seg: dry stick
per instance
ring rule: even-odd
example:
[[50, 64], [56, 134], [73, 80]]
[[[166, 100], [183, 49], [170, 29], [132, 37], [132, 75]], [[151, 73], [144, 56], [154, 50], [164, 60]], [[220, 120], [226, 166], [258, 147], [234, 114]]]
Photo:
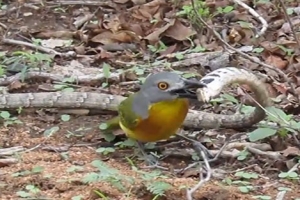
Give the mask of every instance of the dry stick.
[[286, 191], [282, 191], [278, 192], [278, 193], [275, 200], [284, 200], [284, 197], [286, 193]]
[[57, 0], [53, 2], [47, 2], [47, 4], [51, 4], [68, 5], [81, 5], [98, 6], [109, 6], [115, 3], [113, 3], [109, 1], [103, 0], [104, 1], [94, 0], [90, 0], [92, 1], [87, 0], [81, 1], [83, 0]]
[[50, 48], [40, 46], [26, 42], [22, 41], [20, 41], [12, 39], [3, 38], [2, 41], [4, 43], [18, 45], [26, 46], [32, 48], [42, 51], [42, 52], [54, 55], [56, 55], [64, 57], [73, 57], [77, 54], [73, 51], [70, 51], [66, 53], [61, 53], [54, 50]]
[[255, 37], [257, 38], [262, 35], [264, 34], [268, 27], [268, 25], [265, 19], [261, 16], [253, 9], [243, 2], [239, 0], [233, 0], [234, 2], [238, 4], [244, 8], [251, 14], [259, 20], [262, 24], [262, 29], [257, 33]]
[[200, 151], [201, 155], [204, 160], [205, 165], [207, 173], [205, 178], [203, 178], [203, 168], [201, 165], [199, 169], [200, 173], [200, 181], [193, 187], [191, 189], [187, 189], [187, 199], [189, 200], [193, 200], [193, 196], [192, 198], [193, 193], [201, 187], [205, 182], [209, 181], [212, 175], [212, 170], [209, 163], [206, 155], [204, 151], [202, 151], [201, 147], [198, 146], [200, 144], [198, 143], [194, 143], [195, 147], [196, 145]]
[[291, 90], [296, 96], [297, 99], [300, 104], [300, 100], [299, 97], [296, 92], [293, 86], [288, 79], [287, 75], [281, 70], [270, 65], [264, 63], [255, 59], [248, 55], [236, 49], [230, 45], [224, 40], [222, 38], [219, 34], [219, 33], [214, 30], [214, 28], [213, 28], [204, 21], [202, 17], [198, 14], [197, 9], [195, 6], [194, 0], [191, 0], [193, 9], [198, 19], [203, 24], [210, 30], [219, 41], [229, 49], [237, 53], [243, 57], [253, 62], [276, 72], [279, 74], [280, 74], [290, 87]]
[[277, 0], [280, 4], [281, 6], [286, 19], [290, 26], [292, 32], [294, 36], [299, 48], [300, 48], [300, 42], [297, 37], [296, 32], [292, 23], [289, 16], [288, 15], [286, 9], [286, 7], [283, 1], [281, 0]]

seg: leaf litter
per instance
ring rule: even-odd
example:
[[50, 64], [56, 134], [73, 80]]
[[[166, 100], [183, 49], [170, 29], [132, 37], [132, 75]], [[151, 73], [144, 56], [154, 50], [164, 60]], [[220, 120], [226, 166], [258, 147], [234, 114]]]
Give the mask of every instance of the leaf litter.
[[[88, 1], [93, 5], [80, 1], [50, 1], [44, 5], [33, 2], [11, 2], [6, 9], [1, 9], [0, 16], [3, 20], [0, 31], [9, 30], [7, 38], [39, 44], [46, 48], [52, 49], [59, 53], [54, 58], [54, 64], [44, 72], [48, 75], [41, 78], [37, 75], [22, 84], [17, 76], [14, 82], [3, 81], [1, 85], [8, 86], [8, 92], [38, 92], [40, 83], [53, 84], [52, 74], [58, 77], [56, 81], [64, 82], [64, 76], [82, 77], [83, 86], [76, 90], [87, 91], [98, 91], [94, 88], [109, 82], [106, 92], [125, 95], [138, 89], [130, 81], [141, 80], [148, 72], [167, 70], [169, 61], [175, 61], [179, 63], [178, 71], [204, 74], [207, 69], [192, 63], [186, 67], [180, 67], [180, 58], [187, 58], [179, 53], [190, 50], [195, 45], [199, 45], [206, 51], [219, 51], [223, 49], [222, 44], [203, 26], [199, 31], [193, 25], [187, 9], [191, 9], [190, 1], [180, 1], [168, 2], [164, 0], [140, 1], [117, 0], [108, 2]], [[1, 147], [7, 148], [21, 145], [31, 150], [21, 154], [22, 160], [1, 169], [0, 187], [4, 188], [2, 199], [16, 198], [17, 192], [24, 189], [29, 183], [40, 186], [41, 195], [56, 199], [70, 199], [76, 196], [95, 199], [93, 191], [98, 189], [112, 199], [125, 199], [126, 195], [107, 183], [103, 182], [85, 185], [80, 181], [86, 173], [94, 171], [90, 163], [96, 159], [107, 160], [109, 166], [120, 170], [123, 174], [137, 179], [129, 199], [152, 199], [150, 194], [142, 190], [134, 191], [142, 185], [138, 175], [121, 159], [128, 155], [128, 151], [122, 150], [105, 157], [87, 147], [102, 140], [98, 130], [99, 123], [108, 118], [111, 113], [103, 111], [104, 115], [71, 117], [70, 121], [60, 122], [58, 111], [48, 110], [38, 113], [28, 110], [20, 114], [20, 118], [26, 126], [16, 125], [1, 128]], [[236, 66], [245, 66], [265, 79], [272, 97], [277, 99], [276, 105], [288, 113], [292, 113], [299, 120], [299, 104], [296, 100], [299, 95], [299, 74], [300, 48], [293, 36], [293, 32], [280, 7], [271, 1], [244, 1], [266, 20], [269, 26], [267, 31], [259, 38], [255, 37], [261, 26], [258, 20], [245, 9], [231, 1], [222, 1], [207, 1], [208, 11], [203, 10], [203, 17], [235, 48], [248, 48], [247, 54], [279, 69], [288, 75], [288, 83], [274, 71], [233, 55], [229, 64]], [[275, 198], [278, 193], [278, 186], [291, 188], [293, 192], [288, 192], [284, 197], [288, 199], [299, 198], [299, 185], [284, 179], [279, 179], [274, 171], [295, 170], [295, 158], [299, 157], [298, 148], [291, 135], [284, 139], [278, 136], [262, 144], [267, 145], [267, 149], [240, 143], [233, 147], [241, 150], [246, 147], [253, 155], [243, 162], [225, 158], [212, 166], [226, 172], [241, 169], [246, 165], [257, 164], [261, 167], [250, 168], [251, 171], [261, 174], [260, 178], [253, 181], [253, 185], [261, 189], [246, 194], [240, 193], [235, 186], [219, 186], [224, 176], [218, 178], [214, 177], [211, 181], [199, 189], [195, 195], [195, 199], [250, 199], [254, 195], [269, 195]], [[292, 1], [286, 4], [290, 20], [299, 39], [299, 3]], [[188, 185], [190, 187], [197, 183], [196, 178], [199, 172], [194, 172], [189, 175], [165, 180], [177, 188]], [[34, 52], [30, 47], [15, 45], [0, 45], [1, 51], [13, 52], [23, 50]], [[43, 166], [43, 172], [27, 176], [11, 177], [14, 173], [32, 169], [36, 166]], [[167, 199], [185, 199], [185, 189], [166, 192]], [[232, 113], [230, 107], [206, 106], [202, 108], [212, 112], [225, 112]], [[240, 87], [237, 94], [233, 90], [229, 90], [235, 97], [247, 100], [247, 87]], [[54, 127], [61, 127], [50, 137], [41, 137], [41, 133]], [[83, 172], [67, 174], [68, 169], [72, 166], [83, 166]], [[54, 149], [67, 144], [74, 144], [63, 150], [66, 154], [59, 153]], [[227, 136], [236, 132], [217, 130], [217, 137], [223, 134]], [[164, 163], [170, 166], [176, 166], [178, 159], [174, 161]], [[205, 140], [206, 144], [218, 149], [218, 145]], [[131, 62], [138, 66], [143, 63], [146, 67], [133, 68]], [[295, 87], [296, 94], [292, 94], [289, 84]], [[167, 58], [167, 62], [158, 62], [159, 57]], [[103, 66], [108, 63], [111, 67], [104, 72]], [[206, 12], [215, 14], [211, 17], [205, 16]], [[52, 120], [40, 120], [46, 118], [53, 115]], [[284, 159], [274, 160], [274, 155]], [[122, 83], [126, 87], [119, 87], [117, 83]], [[45, 48], [45, 53], [52, 53]], [[74, 52], [74, 54], [64, 54], [68, 52]], [[30, 64], [27, 59], [25, 64]], [[102, 141], [101, 146], [106, 144]], [[174, 57], [169, 56], [174, 53]]]

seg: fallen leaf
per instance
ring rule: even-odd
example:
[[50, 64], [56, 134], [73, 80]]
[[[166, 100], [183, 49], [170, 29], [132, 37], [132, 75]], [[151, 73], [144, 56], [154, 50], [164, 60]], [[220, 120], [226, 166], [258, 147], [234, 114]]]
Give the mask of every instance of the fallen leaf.
[[265, 60], [266, 64], [268, 64], [274, 66], [280, 69], [285, 69], [287, 66], [288, 65], [288, 61], [284, 60], [278, 56], [272, 55], [271, 55]]
[[177, 43], [175, 43], [175, 44], [168, 47], [167, 48], [167, 49], [161, 52], [160, 53], [161, 56], [171, 54], [171, 53], [175, 52], [175, 51], [177, 47]]
[[9, 83], [8, 90], [10, 91], [15, 89], [19, 89], [28, 84], [24, 83], [22, 83], [18, 80], [15, 80], [17, 81], [13, 81], [10, 85]]
[[289, 148], [288, 146], [285, 150], [281, 151], [285, 157], [292, 156], [300, 156], [300, 149], [298, 148], [289, 146]]
[[150, 44], [156, 43], [156, 42], [160, 40], [160, 35], [165, 32], [168, 28], [174, 25], [175, 21], [175, 19], [171, 19], [166, 25], [160, 28], [158, 28], [151, 33], [145, 37], [143, 38], [147, 40], [148, 40]]
[[[283, 24], [280, 30], [284, 32], [285, 33], [291, 33], [292, 31], [290, 26], [288, 22], [287, 22]], [[290, 18], [292, 24], [294, 28], [297, 28], [295, 27], [300, 26], [300, 17], [292, 17], [294, 18]]]
[[184, 26], [180, 20], [176, 19], [173, 25], [168, 28], [165, 33], [165, 36], [167, 36], [179, 41], [181, 41], [185, 40], [189, 37], [196, 34], [196, 32], [194, 31], [189, 27]]
[[276, 90], [282, 94], [287, 94], [288, 89], [284, 83], [274, 82], [273, 81], [272, 85]]

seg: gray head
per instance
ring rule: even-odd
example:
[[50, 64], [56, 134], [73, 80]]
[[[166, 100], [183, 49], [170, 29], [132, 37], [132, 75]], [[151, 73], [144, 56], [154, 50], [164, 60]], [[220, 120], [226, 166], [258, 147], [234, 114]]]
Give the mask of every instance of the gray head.
[[196, 80], [190, 80], [186, 79], [175, 73], [169, 72], [160, 72], [155, 74], [150, 75], [145, 81], [133, 102], [133, 110], [141, 116], [141, 117], [146, 118], [148, 117], [148, 109], [149, 105], [163, 101], [167, 101], [172, 100], [179, 98], [185, 98], [196, 99], [196, 95], [187, 90], [189, 89], [206, 87], [205, 85]]

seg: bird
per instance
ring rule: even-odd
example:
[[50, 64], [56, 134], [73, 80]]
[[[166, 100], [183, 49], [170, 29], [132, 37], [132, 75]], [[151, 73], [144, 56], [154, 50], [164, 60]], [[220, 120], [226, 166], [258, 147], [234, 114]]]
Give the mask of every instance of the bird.
[[[118, 107], [118, 116], [111, 119], [106, 122], [106, 130], [122, 129], [128, 138], [138, 141], [138, 144], [149, 142], [155, 142], [167, 139], [176, 134], [177, 130], [181, 127], [187, 115], [189, 108], [189, 99], [197, 99], [196, 94], [190, 90], [204, 87], [207, 86], [199, 81], [186, 79], [174, 72], [157, 72], [147, 77], [145, 81], [141, 86], [139, 91], [131, 95], [121, 102]], [[145, 155], [142, 149], [141, 148], [143, 154]]]

